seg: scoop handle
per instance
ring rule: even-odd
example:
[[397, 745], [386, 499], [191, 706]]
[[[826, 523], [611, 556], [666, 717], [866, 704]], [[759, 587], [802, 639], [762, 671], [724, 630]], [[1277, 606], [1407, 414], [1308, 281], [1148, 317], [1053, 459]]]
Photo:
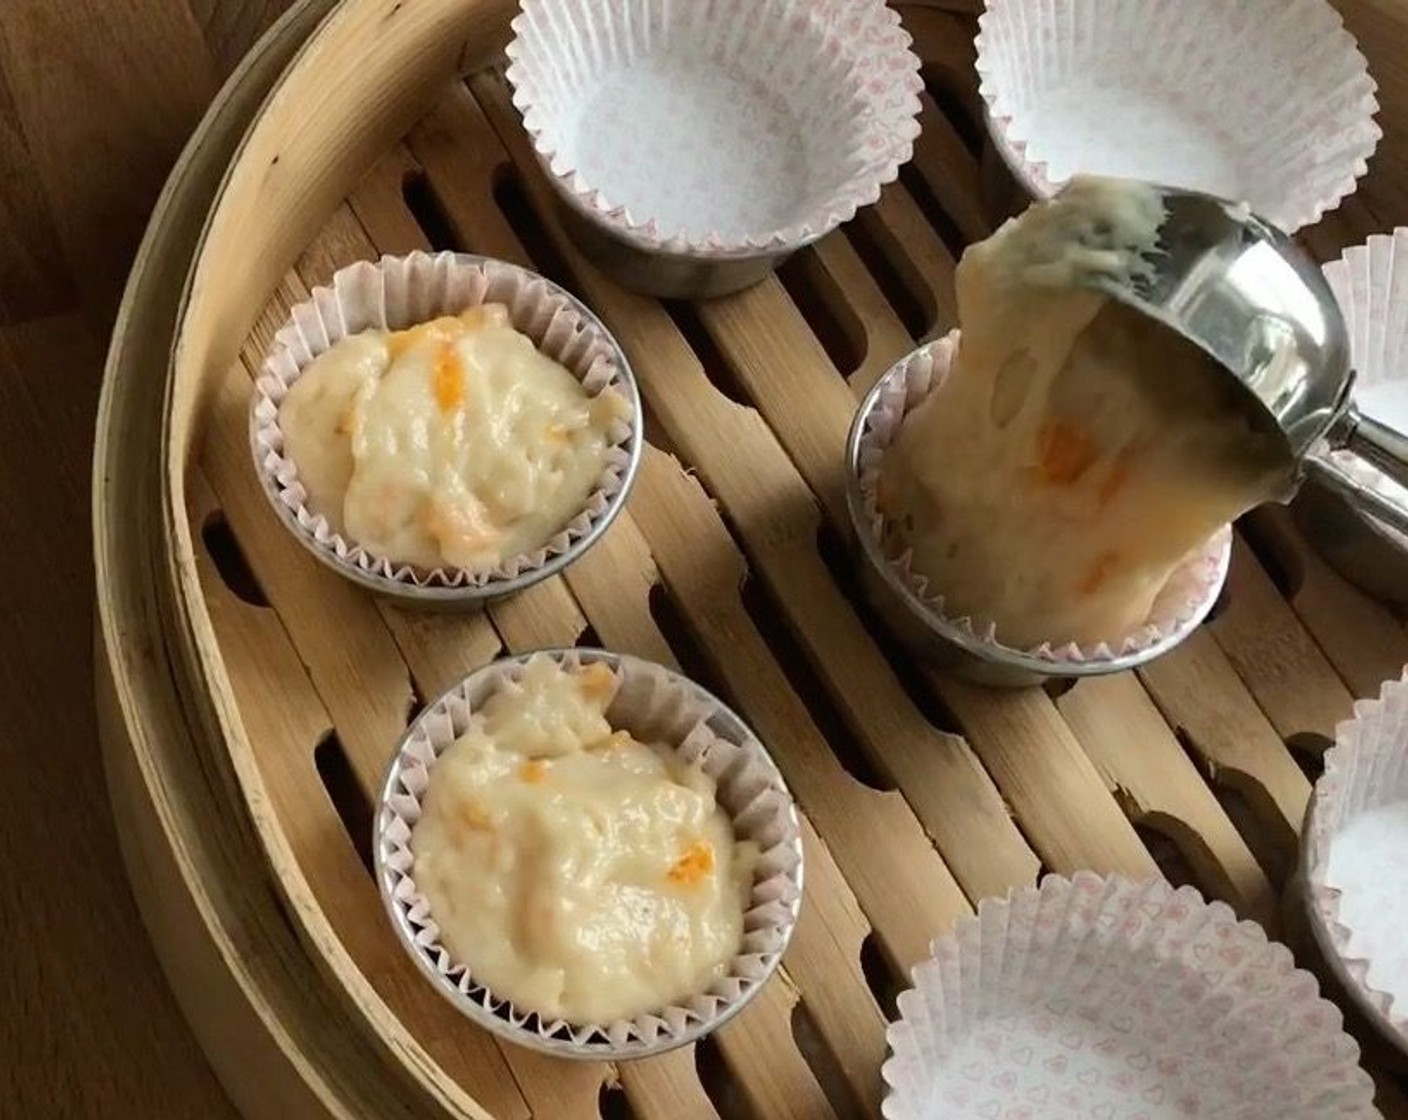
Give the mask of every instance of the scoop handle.
[[[1408, 508], [1359, 482], [1326, 456], [1310, 455], [1304, 461], [1305, 472], [1329, 489], [1341, 495], [1357, 509], [1403, 534], [1408, 535]], [[1402, 482], [1408, 472], [1400, 459], [1395, 477]]]
[[1356, 409], [1351, 409], [1346, 418], [1348, 434], [1344, 447], [1377, 468], [1400, 484], [1408, 487], [1408, 436], [1392, 427], [1364, 415]]

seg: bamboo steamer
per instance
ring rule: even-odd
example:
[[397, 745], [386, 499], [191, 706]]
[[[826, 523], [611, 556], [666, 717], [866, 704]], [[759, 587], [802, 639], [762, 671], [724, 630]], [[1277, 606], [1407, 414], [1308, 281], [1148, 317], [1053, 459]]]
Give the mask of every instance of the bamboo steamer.
[[[1162, 867], [1272, 925], [1310, 785], [1286, 743], [1312, 755], [1351, 703], [1408, 660], [1408, 635], [1396, 619], [1326, 571], [1278, 514], [1257, 515], [1254, 550], [1241, 540], [1225, 609], [1183, 649], [1135, 676], [1083, 682], [1066, 694], [988, 692], [914, 671], [855, 604], [842, 546], [841, 446], [858, 395], [922, 333], [951, 322], [953, 252], [988, 229], [977, 156], [962, 135], [973, 119], [971, 21], [931, 6], [901, 7], [932, 82], [914, 167], [875, 207], [752, 292], [695, 308], [669, 307], [615, 289], [566, 242], [496, 71], [513, 0], [304, 0], [267, 36], [216, 103], [163, 195], [129, 285], [107, 370], [94, 467], [100, 694], [105, 760], [128, 871], [172, 985], [225, 1086], [248, 1117], [597, 1117], [624, 1098], [636, 1119], [878, 1115], [884, 1022], [895, 989], [935, 935], [978, 898], [1030, 882], [1042, 868], [1148, 875]], [[416, 702], [497, 653], [581, 640], [687, 666], [725, 694], [772, 746], [807, 816], [808, 902], [782, 976], [750, 1010], [704, 1045], [619, 1068], [563, 1063], [495, 1042], [452, 1015], [399, 956], [357, 852], [359, 808]], [[560, 274], [622, 340], [642, 380], [654, 443], [626, 517], [568, 575], [474, 618], [418, 617], [373, 603], [307, 558], [263, 506], [242, 442], [249, 370], [287, 305], [348, 260], [444, 240]], [[1293, 566], [1299, 583], [1272, 580]]]

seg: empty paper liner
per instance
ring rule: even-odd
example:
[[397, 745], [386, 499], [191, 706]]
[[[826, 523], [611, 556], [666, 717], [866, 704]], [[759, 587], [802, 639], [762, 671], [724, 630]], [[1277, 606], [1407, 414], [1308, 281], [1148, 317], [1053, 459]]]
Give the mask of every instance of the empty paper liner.
[[891, 1056], [884, 1066], [887, 1120], [1363, 1120], [1377, 1117], [1371, 1080], [1358, 1066], [1358, 1047], [1342, 1030], [1340, 1012], [1320, 997], [1314, 977], [1296, 968], [1290, 952], [1220, 903], [1208, 903], [1192, 888], [1175, 889], [1163, 880], [1137, 883], [1082, 873], [1071, 880], [1055, 877], [1001, 900], [986, 900], [933, 947], [933, 957], [914, 970], [914, 988], [899, 997], [900, 1020], [889, 1029]]
[[[1341, 258], [1324, 266], [1325, 275], [1344, 313], [1350, 336], [1352, 360], [1357, 379], [1354, 391], [1355, 404], [1367, 415], [1400, 431], [1408, 432], [1408, 371], [1402, 363], [1408, 359], [1408, 267], [1408, 229], [1399, 228], [1390, 235], [1372, 235], [1365, 244], [1349, 248]], [[1334, 452], [1334, 461], [1362, 483], [1408, 507], [1408, 490], [1350, 451]], [[1408, 539], [1387, 526], [1380, 526], [1403, 548], [1408, 550]]]
[[918, 63], [896, 13], [879, 0], [625, 0], [524, 0], [508, 51], [508, 78], [528, 133], [558, 192], [568, 204], [638, 248], [711, 257], [746, 256], [806, 244], [850, 218], [858, 208], [873, 202], [911, 156], [922, 85]]
[[1326, 752], [1324, 773], [1316, 786], [1306, 825], [1303, 864], [1312, 925], [1321, 944], [1358, 1003], [1389, 1039], [1408, 1055], [1408, 865], [1403, 861], [1408, 848], [1408, 679], [1388, 682], [1377, 699], [1357, 702], [1353, 719], [1338, 726], [1335, 746]]
[[1260, 215], [1290, 233], [1315, 221], [1353, 191], [1380, 139], [1374, 83], [1363, 56], [1334, 8], [1323, 0], [1186, 0], [1175, 5], [1152, 0], [990, 0], [980, 22], [977, 66], [994, 142], [1024, 186], [1036, 197], [1047, 197], [1078, 171], [1136, 178], [1247, 202]]

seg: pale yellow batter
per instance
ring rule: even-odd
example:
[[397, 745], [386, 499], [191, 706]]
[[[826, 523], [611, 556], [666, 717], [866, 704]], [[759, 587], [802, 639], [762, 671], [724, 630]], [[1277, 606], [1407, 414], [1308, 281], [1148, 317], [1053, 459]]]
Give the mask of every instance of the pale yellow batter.
[[956, 277], [962, 335], [950, 377], [908, 416], [883, 462], [877, 497], [893, 552], [911, 549], [913, 567], [944, 600], [945, 615], [994, 624], [998, 640], [1011, 647], [1118, 641], [1148, 621], [1155, 599], [1176, 567], [1221, 526], [1283, 490], [1287, 475], [1275, 440], [1252, 432], [1231, 395], [1230, 379], [1188, 341], [1080, 284], [1093, 276], [1135, 276], [1155, 249], [1164, 212], [1157, 192], [1141, 183], [1078, 177], [1055, 199], [1035, 206], [965, 253]]
[[606, 721], [617, 680], [604, 664], [570, 672], [543, 656], [528, 663], [520, 687], [502, 686], [481, 708], [470, 727], [437, 761], [412, 838], [414, 877], [450, 954], [496, 994], [549, 1020], [602, 1024], [662, 1008], [706, 991], [738, 951], [758, 847], [750, 842], [736, 842], [711, 778], [664, 748], [640, 743]]
[[538, 549], [568, 524], [598, 484], [606, 467], [611, 426], [628, 412], [624, 399], [608, 388], [593, 399], [570, 372], [538, 351], [530, 339], [513, 328], [503, 305], [487, 305], [395, 333], [372, 331], [346, 338], [318, 357], [291, 386], [278, 414], [286, 449], [308, 494], [308, 508], [373, 555], [427, 569], [450, 567], [483, 574], [511, 557]]

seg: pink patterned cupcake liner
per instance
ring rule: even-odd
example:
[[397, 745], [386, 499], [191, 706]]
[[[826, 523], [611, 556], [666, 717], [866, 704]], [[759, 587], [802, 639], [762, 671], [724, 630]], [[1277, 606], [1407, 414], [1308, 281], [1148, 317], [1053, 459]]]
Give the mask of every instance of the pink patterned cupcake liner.
[[723, 258], [796, 247], [822, 236], [872, 202], [912, 156], [923, 80], [897, 13], [880, 0], [523, 0], [509, 51], [508, 81], [536, 150], [566, 202], [639, 249]]
[[[464, 254], [415, 252], [404, 256], [359, 262], [338, 271], [329, 286], [314, 289], [309, 300], [292, 308], [288, 321], [278, 332], [255, 385], [250, 416], [250, 438], [254, 465], [272, 507], [296, 538], [324, 563], [371, 590], [410, 602], [448, 605], [477, 603], [511, 593], [562, 568], [592, 544], [624, 507], [642, 442], [639, 399], [634, 377], [617, 343], [591, 312], [567, 291], [539, 275], [506, 262]], [[474, 573], [447, 566], [428, 571], [376, 554], [339, 532], [311, 508], [297, 465], [287, 454], [278, 414], [287, 392], [314, 360], [341, 340], [367, 330], [397, 330], [493, 301], [507, 305], [514, 327], [529, 336], [540, 351], [569, 369], [590, 396], [612, 391], [628, 406], [626, 416], [612, 427], [606, 462], [597, 484], [572, 520], [532, 552], [506, 557], [493, 571]]]
[[890, 1089], [882, 1110], [887, 1120], [1303, 1120], [1369, 1120], [1377, 1117], [1371, 1080], [1358, 1066], [1358, 1045], [1342, 1031], [1340, 1011], [1320, 997], [1314, 977], [1295, 968], [1290, 952], [1220, 903], [1208, 903], [1192, 888], [1176, 889], [1162, 880], [1139, 883], [1082, 873], [1070, 880], [1050, 876], [1038, 887], [981, 903], [975, 916], [961, 918], [952, 933], [934, 943], [932, 958], [913, 971], [914, 988], [899, 998], [901, 1017], [888, 1031], [891, 1054], [882, 1071]]
[[1200, 190], [1251, 204], [1253, 210], [1289, 233], [1312, 223], [1354, 191], [1383, 132], [1374, 120], [1378, 105], [1366, 62], [1338, 13], [1326, 0], [1188, 0], [1173, 5], [1152, 0], [990, 0], [980, 22], [977, 66], [995, 145], [1023, 185], [1036, 197], [1048, 197], [1078, 171], [1127, 177]]
[[[1408, 353], [1408, 228], [1398, 228], [1390, 235], [1372, 235], [1365, 244], [1347, 249], [1342, 257], [1324, 266], [1324, 273], [1344, 313], [1350, 334], [1352, 359], [1357, 378], [1354, 392], [1356, 404], [1365, 415], [1408, 433]], [[1408, 490], [1350, 451], [1333, 452], [1334, 460], [1356, 480], [1408, 507]], [[1408, 551], [1408, 538], [1387, 526], [1381, 526], [1401, 547]]]
[[1403, 860], [1408, 850], [1408, 675], [1385, 684], [1378, 699], [1357, 702], [1353, 719], [1338, 726], [1335, 746], [1325, 754], [1325, 771], [1317, 784], [1307, 818], [1302, 860], [1311, 924], [1322, 947], [1361, 1008], [1391, 1042], [1408, 1055], [1408, 867]]
[[[800, 821], [794, 801], [770, 755], [742, 719], [704, 689], [669, 669], [632, 657], [595, 649], [545, 650], [497, 661], [475, 672], [425, 709], [400, 742], [384, 783], [375, 826], [374, 864], [383, 902], [401, 945], [437, 991], [473, 1022], [512, 1042], [561, 1057], [595, 1060], [640, 1058], [684, 1045], [706, 1035], [740, 1012], [773, 976], [793, 934], [803, 900], [803, 854]], [[569, 670], [592, 662], [608, 665], [618, 683], [608, 714], [611, 723], [644, 741], [665, 744], [716, 781], [718, 802], [730, 816], [736, 837], [756, 842], [759, 852], [738, 951], [709, 988], [677, 1003], [614, 1022], [586, 1023], [544, 1019], [488, 987], [444, 946], [435, 914], [416, 883], [413, 831], [440, 755], [468, 728], [472, 714], [499, 688], [511, 686], [535, 658], [550, 658]]]

